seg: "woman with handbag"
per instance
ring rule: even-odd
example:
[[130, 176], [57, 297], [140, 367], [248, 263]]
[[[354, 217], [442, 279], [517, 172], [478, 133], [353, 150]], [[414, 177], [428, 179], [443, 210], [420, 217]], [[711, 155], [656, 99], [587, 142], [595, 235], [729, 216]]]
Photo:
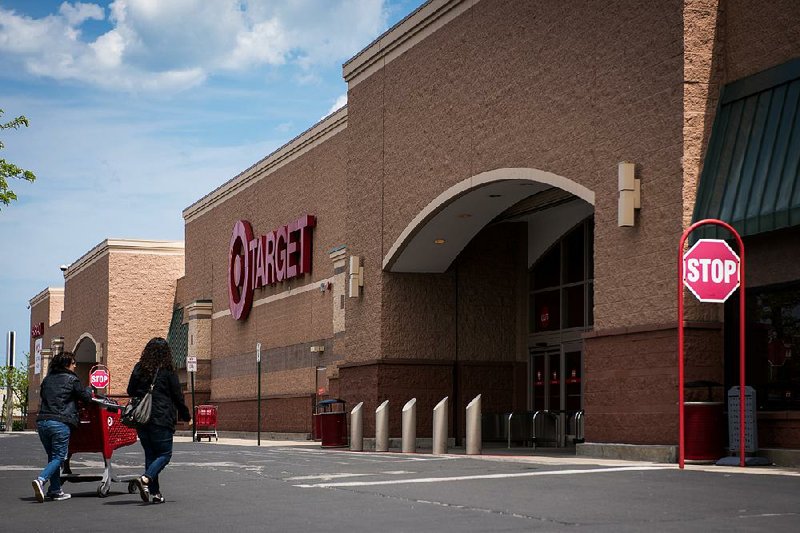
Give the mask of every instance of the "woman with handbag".
[[157, 337], [150, 340], [144, 348], [140, 360], [133, 369], [127, 389], [128, 395], [132, 398], [142, 399], [149, 393], [151, 397], [151, 410], [149, 419], [137, 428], [138, 436], [145, 453], [145, 473], [134, 481], [138, 485], [141, 498], [144, 502], [148, 502], [152, 496], [152, 503], [161, 503], [165, 501], [160, 489], [159, 474], [170, 461], [173, 447], [173, 436], [176, 424], [176, 411], [178, 419], [191, 423], [191, 415], [184, 401], [178, 377], [174, 369], [170, 347], [165, 339]]

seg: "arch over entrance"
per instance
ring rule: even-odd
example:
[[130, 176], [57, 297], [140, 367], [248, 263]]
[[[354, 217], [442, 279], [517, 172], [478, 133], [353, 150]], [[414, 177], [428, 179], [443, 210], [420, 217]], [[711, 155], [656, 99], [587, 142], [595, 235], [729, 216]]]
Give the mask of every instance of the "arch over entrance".
[[89, 333], [85, 333], [80, 336], [73, 349], [73, 353], [77, 364], [75, 372], [83, 384], [89, 384], [89, 374], [91, 369], [99, 360], [96, 340]]
[[84, 333], [75, 344], [73, 351], [77, 363], [94, 363], [98, 361], [97, 356], [97, 344], [94, 338], [88, 333]]
[[402, 232], [383, 259], [383, 269], [392, 272], [443, 273], [463, 249], [478, 232], [508, 208], [527, 198], [552, 188], [560, 189], [594, 206], [595, 196], [593, 191], [567, 178], [545, 171], [529, 168], [503, 168], [477, 174], [447, 189], [420, 211]]

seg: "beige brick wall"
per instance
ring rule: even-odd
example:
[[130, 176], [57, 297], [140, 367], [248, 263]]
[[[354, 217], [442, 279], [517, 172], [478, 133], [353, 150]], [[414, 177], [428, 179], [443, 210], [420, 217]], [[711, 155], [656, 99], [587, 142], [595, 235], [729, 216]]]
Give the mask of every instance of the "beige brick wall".
[[124, 394], [131, 371], [138, 360], [147, 341], [156, 336], [166, 337], [171, 319], [177, 279], [184, 275], [184, 259], [182, 255], [167, 255], [128, 253], [116, 253], [112, 251], [108, 256], [108, 321], [107, 364], [112, 376], [111, 394]]

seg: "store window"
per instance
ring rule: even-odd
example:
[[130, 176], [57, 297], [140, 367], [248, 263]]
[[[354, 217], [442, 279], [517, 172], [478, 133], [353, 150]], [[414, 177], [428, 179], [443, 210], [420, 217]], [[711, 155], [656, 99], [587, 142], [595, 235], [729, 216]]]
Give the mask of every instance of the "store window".
[[[758, 408], [762, 410], [800, 410], [800, 282], [746, 289], [746, 383], [756, 389]], [[732, 371], [738, 368], [738, 343], [734, 338], [738, 329], [738, 305], [732, 297], [726, 308], [726, 366], [729, 381], [739, 377]]]
[[529, 330], [531, 334], [575, 328], [585, 329], [593, 325], [593, 234], [594, 218], [589, 217], [571, 230], [538, 259], [530, 271], [530, 317]]

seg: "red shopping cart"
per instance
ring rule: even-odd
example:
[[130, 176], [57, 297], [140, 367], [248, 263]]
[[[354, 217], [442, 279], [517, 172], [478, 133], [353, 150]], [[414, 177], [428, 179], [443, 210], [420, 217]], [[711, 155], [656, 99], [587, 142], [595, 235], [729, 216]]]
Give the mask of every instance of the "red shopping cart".
[[194, 419], [195, 433], [195, 440], [199, 443], [202, 437], [207, 437], [210, 443], [212, 435], [218, 442], [217, 425], [217, 406], [213, 405], [201, 405], [195, 407]]
[[[111, 482], [128, 482], [128, 492], [132, 493], [137, 489], [133, 481], [137, 475], [121, 476], [113, 476], [111, 458], [114, 450], [137, 442], [137, 430], [126, 427], [120, 422], [121, 406], [111, 399], [95, 397], [91, 403], [81, 407], [79, 411], [79, 423], [78, 428], [73, 430], [70, 437], [69, 454], [62, 470], [62, 482], [88, 482], [99, 481], [96, 494], [100, 497], [106, 497], [110, 490]], [[74, 474], [70, 468], [70, 458], [76, 453], [101, 453], [104, 460], [104, 473], [100, 476]]]

